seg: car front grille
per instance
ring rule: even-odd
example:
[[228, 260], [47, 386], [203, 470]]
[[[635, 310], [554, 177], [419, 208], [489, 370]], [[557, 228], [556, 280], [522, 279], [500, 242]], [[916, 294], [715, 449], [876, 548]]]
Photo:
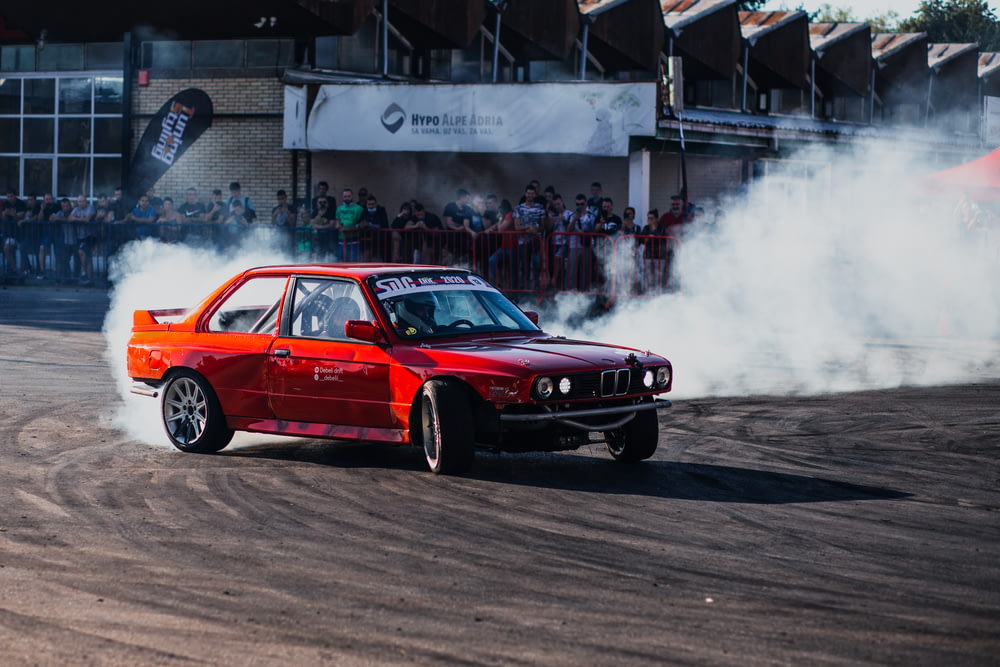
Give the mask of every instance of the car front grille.
[[[572, 383], [572, 387], [569, 396], [556, 395], [552, 398], [564, 400], [596, 398], [611, 398], [644, 392], [648, 389], [642, 385], [642, 372], [625, 369], [615, 369], [597, 372], [572, 374], [568, 375]], [[552, 376], [558, 384], [560, 378], [565, 376]]]

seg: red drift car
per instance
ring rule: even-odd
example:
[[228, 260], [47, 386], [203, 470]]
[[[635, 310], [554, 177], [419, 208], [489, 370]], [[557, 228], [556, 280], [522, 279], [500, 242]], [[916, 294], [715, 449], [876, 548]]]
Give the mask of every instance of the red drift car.
[[671, 389], [671, 364], [662, 356], [618, 346], [570, 340], [540, 331], [535, 313], [522, 311], [482, 277], [461, 269], [395, 265], [262, 266], [237, 275], [191, 310], [136, 310], [127, 353], [132, 392], [161, 399], [162, 420], [169, 440], [182, 451], [208, 453], [223, 450], [236, 430], [294, 436], [409, 444], [422, 447], [433, 473], [461, 473], [471, 466], [476, 447], [513, 452], [571, 450], [593, 441], [604, 441], [615, 460], [631, 462], [651, 457], [658, 444], [657, 410], [671, 405], [653, 397]]

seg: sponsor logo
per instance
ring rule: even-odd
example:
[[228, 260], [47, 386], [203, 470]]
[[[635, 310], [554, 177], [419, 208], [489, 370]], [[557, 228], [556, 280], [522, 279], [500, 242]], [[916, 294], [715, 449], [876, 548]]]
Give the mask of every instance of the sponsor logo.
[[380, 120], [384, 128], [392, 134], [396, 134], [408, 120], [412, 134], [494, 135], [494, 130], [503, 126], [503, 119], [502, 115], [486, 114], [423, 114], [417, 113], [409, 114], [398, 104], [393, 102], [383, 110]]
[[402, 126], [406, 117], [405, 111], [396, 103], [391, 103], [384, 111], [381, 117], [381, 121], [386, 130], [394, 135]]
[[386, 278], [375, 282], [374, 287], [376, 293], [381, 300], [407, 293], [422, 291], [434, 291], [452, 289], [468, 289], [497, 291], [483, 279], [472, 275], [435, 275], [433, 276], [420, 276], [414, 277], [406, 276]]
[[195, 108], [185, 106], [179, 103], [174, 103], [161, 123], [161, 132], [156, 144], [151, 151], [152, 157], [161, 161], [168, 165], [172, 164], [183, 141], [183, 136], [188, 123], [194, 115]]

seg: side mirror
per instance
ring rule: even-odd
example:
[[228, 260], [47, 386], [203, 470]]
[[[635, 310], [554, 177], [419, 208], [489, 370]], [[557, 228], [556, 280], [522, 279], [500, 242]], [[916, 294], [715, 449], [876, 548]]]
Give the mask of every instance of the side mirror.
[[539, 313], [536, 311], [524, 311], [524, 313], [529, 320], [538, 327], [539, 319]]
[[372, 343], [379, 343], [385, 340], [384, 332], [373, 322], [362, 320], [350, 320], [345, 323], [345, 335], [350, 338], [364, 341]]

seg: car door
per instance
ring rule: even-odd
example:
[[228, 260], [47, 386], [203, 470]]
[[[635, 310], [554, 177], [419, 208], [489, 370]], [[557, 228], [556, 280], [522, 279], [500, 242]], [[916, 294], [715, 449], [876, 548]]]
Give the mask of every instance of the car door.
[[260, 275], [249, 278], [229, 292], [208, 312], [199, 333], [194, 335], [197, 359], [192, 356], [188, 363], [206, 377], [216, 393], [225, 414], [233, 416], [269, 418], [271, 414], [267, 393], [266, 373], [268, 352], [275, 335], [278, 315], [288, 279], [288, 275]]
[[343, 330], [346, 320], [376, 320], [360, 286], [354, 280], [317, 277], [298, 277], [290, 287], [282, 323], [282, 331], [272, 346], [268, 363], [268, 379], [271, 407], [278, 420], [388, 429], [391, 425], [388, 376], [389, 356], [381, 345], [347, 338]]

